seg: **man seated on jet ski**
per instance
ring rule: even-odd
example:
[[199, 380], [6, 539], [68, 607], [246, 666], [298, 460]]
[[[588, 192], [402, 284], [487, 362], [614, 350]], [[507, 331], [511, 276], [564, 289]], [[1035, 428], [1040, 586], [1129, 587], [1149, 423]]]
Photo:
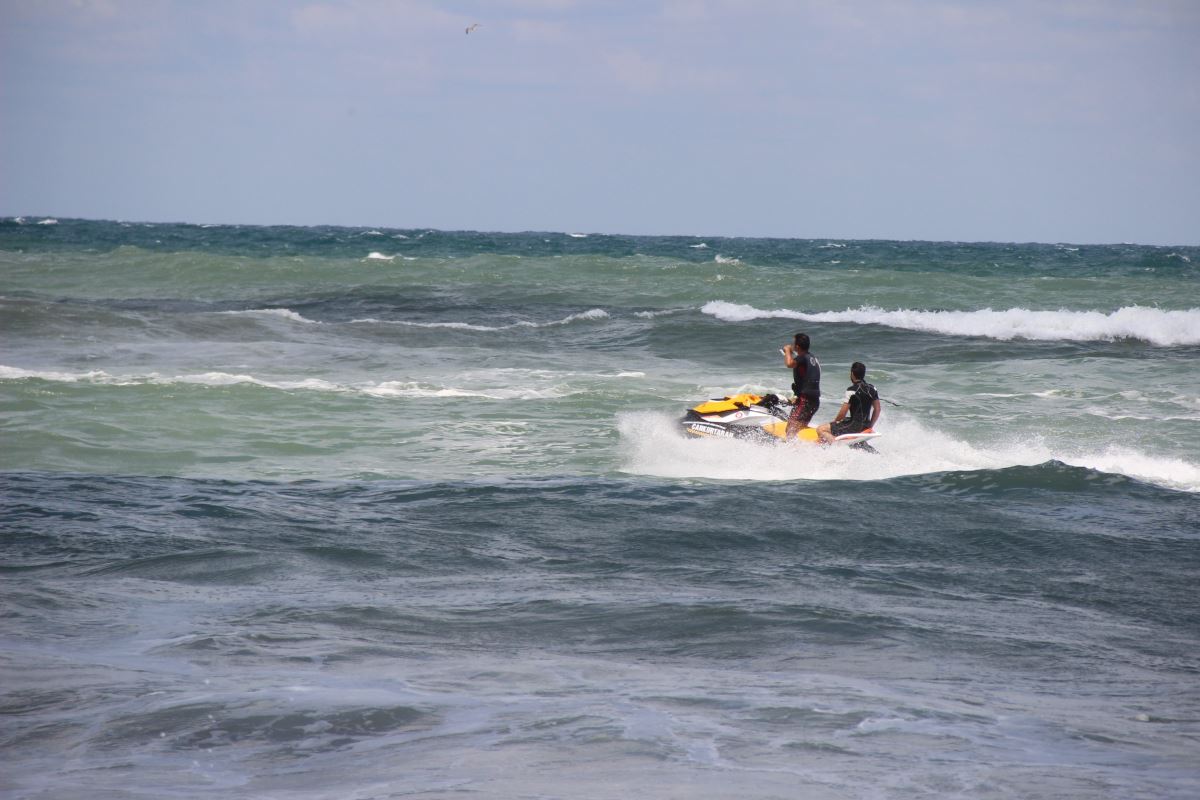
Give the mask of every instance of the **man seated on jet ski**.
[[881, 406], [877, 390], [873, 385], [865, 381], [866, 366], [861, 362], [854, 362], [850, 369], [852, 384], [847, 388], [842, 404], [833, 421], [819, 426], [817, 430], [821, 444], [832, 444], [837, 436], [849, 433], [857, 433], [873, 428], [878, 422], [881, 415]]

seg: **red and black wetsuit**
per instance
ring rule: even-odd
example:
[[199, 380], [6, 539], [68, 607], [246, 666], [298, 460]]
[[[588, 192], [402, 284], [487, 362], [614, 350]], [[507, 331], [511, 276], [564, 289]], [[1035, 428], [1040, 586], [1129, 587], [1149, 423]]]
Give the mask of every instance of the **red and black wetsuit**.
[[795, 365], [793, 369], [794, 380], [792, 388], [798, 399], [789, 418], [789, 428], [796, 422], [801, 426], [806, 426], [818, 410], [820, 403], [820, 383], [821, 367], [818, 359], [811, 352], [795, 357]]

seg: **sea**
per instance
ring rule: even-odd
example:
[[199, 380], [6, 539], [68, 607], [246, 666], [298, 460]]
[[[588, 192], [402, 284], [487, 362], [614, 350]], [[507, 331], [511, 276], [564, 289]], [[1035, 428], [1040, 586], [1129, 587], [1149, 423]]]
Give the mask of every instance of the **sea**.
[[[0, 794], [7, 798], [641, 798], [917, 799], [922, 798], [1198, 798], [1200, 785], [1200, 246], [810, 240], [374, 228], [199, 225], [5, 217], [0, 225]], [[857, 360], [884, 400], [875, 454], [809, 444], [685, 438], [677, 422], [689, 405], [735, 392], [787, 393], [792, 379], [778, 350], [802, 330], [824, 367], [818, 424], [834, 417]]]

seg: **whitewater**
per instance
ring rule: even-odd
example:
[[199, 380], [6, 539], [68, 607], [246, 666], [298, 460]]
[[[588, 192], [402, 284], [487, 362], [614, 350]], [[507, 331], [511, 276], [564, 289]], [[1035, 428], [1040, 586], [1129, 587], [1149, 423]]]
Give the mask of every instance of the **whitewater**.
[[[29, 217], [0, 220], [0, 593], [0, 794], [16, 797], [456, 797], [1001, 798], [1189, 798], [1198, 795], [1200, 605], [1193, 590], [1200, 565], [1200, 248], [1126, 245], [893, 242], [319, 227], [200, 226]], [[786, 394], [791, 381], [777, 348], [804, 330], [824, 368], [818, 424], [833, 418], [854, 360], [885, 399], [876, 456], [839, 448], [682, 438], [676, 420], [699, 400], [742, 392]]]
[[1161, 346], [1200, 344], [1200, 308], [1175, 310], [1141, 307], [1122, 307], [1108, 313], [1097, 311], [1033, 311], [1021, 308], [998, 310], [988, 308], [972, 311], [961, 311], [864, 308], [810, 313], [783, 309], [765, 311], [741, 304], [714, 301], [704, 305], [701, 311], [728, 322], [775, 318], [817, 322], [838, 322], [882, 325], [901, 329], [945, 334], [955, 336], [979, 336], [1001, 340], [1020, 339], [1051, 341], [1111, 341], [1119, 339], [1135, 339]]

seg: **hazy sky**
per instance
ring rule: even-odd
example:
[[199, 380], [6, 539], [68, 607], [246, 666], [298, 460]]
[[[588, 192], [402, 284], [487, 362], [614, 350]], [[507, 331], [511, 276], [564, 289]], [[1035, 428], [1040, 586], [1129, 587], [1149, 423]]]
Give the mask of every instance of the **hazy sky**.
[[1200, 3], [1192, 0], [1031, 0], [932, 2], [918, 0], [730, 1], [574, 0], [249, 2], [214, 0], [0, 0], [0, 213], [164, 221], [363, 225], [459, 229], [961, 240], [1200, 243]]

